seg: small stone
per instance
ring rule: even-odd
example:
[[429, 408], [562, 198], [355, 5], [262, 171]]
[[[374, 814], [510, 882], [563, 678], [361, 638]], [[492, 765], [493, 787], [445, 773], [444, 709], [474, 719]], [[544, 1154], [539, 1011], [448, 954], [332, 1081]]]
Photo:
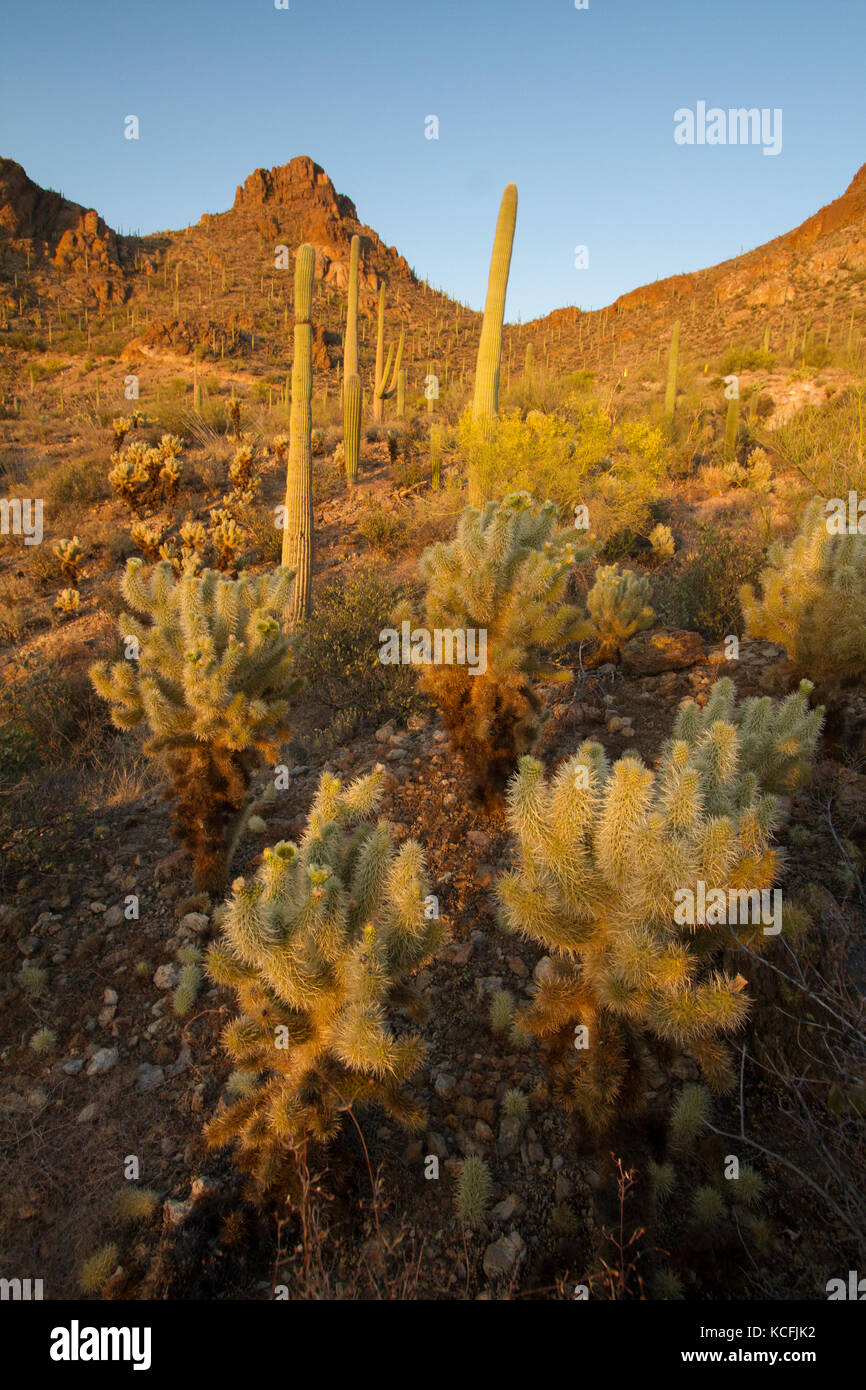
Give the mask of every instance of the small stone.
[[104, 1005], [109, 1006], [116, 1005], [118, 1001], [118, 994], [113, 988], [105, 988], [103, 995], [103, 1001]]
[[445, 1098], [452, 1094], [457, 1081], [454, 1076], [440, 1071], [434, 1083], [434, 1088], [437, 1095], [441, 1098]]
[[105, 1074], [115, 1066], [119, 1059], [119, 1048], [103, 1048], [94, 1053], [85, 1071], [88, 1076]]
[[526, 978], [529, 974], [528, 968], [520, 957], [514, 956], [507, 958], [507, 963], [511, 972], [521, 978]]
[[445, 1139], [438, 1132], [432, 1131], [428, 1131], [425, 1141], [427, 1153], [436, 1156], [443, 1162], [447, 1157], [448, 1151]]
[[621, 717], [617, 716], [612, 716], [608, 721], [607, 727], [608, 731], [613, 734], [621, 731], [623, 727], [623, 721]]
[[166, 1220], [171, 1225], [179, 1225], [189, 1216], [193, 1208], [192, 1200], [181, 1201], [174, 1199], [167, 1199], [162, 1206]]
[[475, 1136], [478, 1141], [484, 1143], [492, 1141], [493, 1137], [493, 1131], [489, 1124], [480, 1118], [476, 1120], [475, 1129]]
[[447, 741], [450, 735], [444, 730], [435, 730], [433, 734], [433, 739], [437, 744], [441, 744]]
[[483, 830], [472, 829], [467, 832], [465, 836], [466, 841], [475, 847], [484, 850], [490, 848], [490, 836]]
[[32, 935], [28, 935], [21, 938], [17, 941], [17, 948], [22, 955], [28, 957], [34, 954], [38, 949], [40, 945], [40, 939], [36, 936]]
[[141, 1093], [147, 1093], [156, 1089], [163, 1084], [165, 1078], [163, 1068], [147, 1063], [143, 1063], [137, 1068], [136, 1081], [136, 1090]]
[[514, 1269], [525, 1248], [523, 1240], [517, 1231], [501, 1238], [486, 1248], [483, 1260], [484, 1275], [492, 1279], [509, 1275]]
[[557, 1204], [565, 1202], [571, 1197], [573, 1188], [571, 1182], [566, 1176], [564, 1172], [560, 1171], [556, 1173], [555, 1186], [555, 1200]]
[[177, 983], [178, 972], [175, 963], [165, 963], [157, 968], [153, 976], [153, 984], [157, 989], [164, 990], [174, 988]]
[[76, 1117], [76, 1123], [81, 1124], [90, 1123], [96, 1118], [97, 1112], [97, 1106], [95, 1102], [91, 1102], [82, 1109]]
[[474, 945], [471, 940], [462, 944], [453, 952], [452, 959], [454, 965], [459, 966], [463, 966], [467, 964], [474, 950]]
[[493, 1208], [491, 1214], [493, 1220], [500, 1224], [506, 1224], [525, 1209], [525, 1204], [519, 1195], [515, 1193], [511, 1193]]
[[207, 932], [209, 925], [209, 918], [205, 913], [197, 912], [189, 912], [182, 917], [180, 923], [180, 929], [194, 935], [202, 935]]
[[120, 906], [115, 904], [107, 908], [103, 914], [103, 926], [107, 929], [113, 929], [121, 926], [124, 921], [124, 917], [123, 910]]
[[84, 1065], [84, 1058], [73, 1058], [63, 1063], [62, 1068], [63, 1072], [68, 1075], [77, 1075], [82, 1069]]
[[515, 1152], [519, 1145], [522, 1129], [522, 1120], [517, 1116], [506, 1115], [501, 1119], [497, 1144], [497, 1151], [500, 1157], [505, 1158]]

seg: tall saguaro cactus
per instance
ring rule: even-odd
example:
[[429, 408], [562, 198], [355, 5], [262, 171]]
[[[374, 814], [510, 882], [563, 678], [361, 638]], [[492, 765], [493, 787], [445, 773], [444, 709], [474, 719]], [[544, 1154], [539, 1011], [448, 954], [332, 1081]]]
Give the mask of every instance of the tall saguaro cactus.
[[360, 445], [362, 402], [362, 388], [359, 376], [355, 374], [346, 379], [344, 387], [344, 450], [347, 485], [353, 486], [357, 479]]
[[672, 426], [675, 414], [676, 402], [678, 360], [680, 333], [680, 322], [678, 321], [674, 324], [671, 341], [664, 408], [664, 416], [668, 426]]
[[497, 413], [502, 347], [502, 334], [507, 286], [511, 260], [517, 209], [517, 187], [512, 182], [504, 191], [498, 219], [491, 261], [486, 302], [478, 352], [472, 416], [475, 420], [492, 419]]
[[356, 234], [352, 239], [351, 245], [344, 355], [344, 386], [350, 377], [358, 373], [358, 340], [357, 333], [360, 238]]
[[286, 512], [281, 564], [294, 570], [296, 579], [289, 616], [292, 624], [310, 614], [313, 530], [311, 421], [312, 377], [312, 309], [315, 254], [312, 245], [302, 244], [296, 255], [294, 302], [295, 309], [294, 348], [286, 493]]

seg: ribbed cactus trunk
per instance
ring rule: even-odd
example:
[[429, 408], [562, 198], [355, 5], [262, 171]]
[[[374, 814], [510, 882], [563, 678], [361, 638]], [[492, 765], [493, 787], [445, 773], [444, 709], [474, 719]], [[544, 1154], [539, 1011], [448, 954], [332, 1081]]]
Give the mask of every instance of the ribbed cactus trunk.
[[517, 209], [517, 186], [509, 183], [504, 192], [498, 219], [491, 262], [487, 294], [478, 352], [472, 416], [474, 420], [490, 420], [497, 414], [505, 302], [512, 252]]
[[344, 369], [343, 373], [344, 383], [352, 376], [358, 374], [358, 339], [357, 334], [360, 239], [356, 234], [352, 239], [351, 246], [346, 325], [344, 344]]
[[373, 406], [373, 416], [375, 420], [382, 421], [384, 413], [383, 375], [384, 363], [384, 344], [386, 295], [384, 283], [381, 283], [379, 293], [376, 355], [375, 368], [375, 384]]
[[353, 486], [357, 480], [360, 446], [362, 399], [362, 390], [360, 377], [356, 374], [346, 379], [344, 391], [344, 453], [347, 485]]
[[676, 406], [679, 341], [680, 337], [680, 322], [676, 321], [673, 328], [670, 349], [664, 409], [664, 416], [669, 425], [673, 424]]
[[441, 426], [435, 425], [430, 428], [430, 452], [431, 484], [433, 491], [438, 491], [441, 483], [442, 430]]
[[397, 414], [400, 419], [404, 418], [405, 414], [405, 401], [406, 373], [405, 369], [401, 369], [398, 373], [397, 384]]
[[313, 537], [312, 462], [311, 431], [312, 371], [312, 309], [315, 254], [312, 245], [303, 244], [296, 254], [294, 301], [295, 311], [294, 344], [286, 494], [286, 526], [283, 538], [281, 564], [295, 570], [296, 578], [288, 617], [292, 625], [310, 614]]
[[738, 397], [732, 397], [728, 403], [726, 422], [724, 452], [726, 461], [733, 461], [736, 457], [737, 440], [739, 429], [740, 412], [739, 401]]

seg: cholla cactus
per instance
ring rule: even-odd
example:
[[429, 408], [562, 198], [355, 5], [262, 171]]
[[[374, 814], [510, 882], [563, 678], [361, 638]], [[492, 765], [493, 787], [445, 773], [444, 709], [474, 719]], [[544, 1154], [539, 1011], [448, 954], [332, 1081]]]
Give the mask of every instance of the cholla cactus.
[[651, 590], [649, 580], [629, 570], [620, 571], [617, 565], [599, 567], [594, 585], [587, 595], [587, 607], [598, 644], [598, 660], [602, 662], [616, 659], [622, 646], [635, 632], [651, 626], [655, 615], [648, 602]]
[[748, 460], [748, 486], [759, 494], [765, 494], [769, 492], [772, 486], [772, 468], [768, 456], [763, 448], [757, 447], [750, 452]]
[[229, 417], [233, 433], [236, 439], [240, 439], [241, 401], [232, 397], [228, 404]]
[[659, 564], [673, 557], [675, 553], [675, 542], [670, 528], [660, 523], [654, 527], [649, 536], [649, 540], [652, 548], [653, 556]]
[[154, 523], [139, 521], [133, 524], [130, 529], [130, 536], [136, 546], [148, 560], [154, 560], [159, 554], [163, 537], [165, 533], [165, 526], [159, 523]]
[[866, 669], [866, 536], [859, 534], [834, 534], [823, 501], [817, 500], [806, 509], [798, 536], [789, 547], [778, 541], [768, 551], [768, 565], [759, 576], [760, 598], [750, 584], [743, 587], [740, 595], [748, 636], [771, 640], [785, 647], [796, 668], [825, 685], [862, 681]]
[[113, 419], [111, 423], [116, 449], [120, 449], [123, 446], [127, 433], [135, 426], [132, 418], [120, 416]]
[[73, 587], [77, 586], [79, 574], [79, 565], [85, 553], [78, 537], [74, 536], [70, 539], [62, 539], [55, 543], [53, 550], [55, 555], [60, 561], [62, 575]]
[[578, 609], [563, 602], [571, 562], [589, 553], [587, 548], [576, 553], [571, 532], [556, 535], [556, 505], [536, 505], [527, 493], [516, 493], [486, 505], [482, 512], [468, 507], [459, 522], [455, 539], [450, 544], [436, 543], [423, 554], [418, 567], [427, 584], [424, 621], [429, 632], [462, 633], [465, 641], [486, 642], [486, 670], [466, 664], [426, 664], [420, 684], [439, 706], [445, 724], [466, 763], [476, 792], [493, 801], [501, 794], [517, 756], [533, 747], [542, 726], [541, 705], [535, 686], [536, 679], [556, 680], [570, 675], [542, 664], [537, 652], [580, 639], [589, 630]]
[[238, 555], [244, 546], [244, 533], [233, 516], [227, 510], [216, 510], [211, 514], [216, 524], [212, 533], [213, 544], [216, 554], [216, 564], [222, 570], [234, 568]]
[[255, 485], [258, 478], [259, 470], [255, 459], [253, 446], [244, 443], [236, 449], [234, 456], [229, 466], [229, 477], [233, 490], [246, 504], [253, 500]]
[[74, 588], [63, 588], [56, 597], [54, 607], [62, 618], [74, 616], [78, 612], [80, 604], [80, 592]]
[[146, 507], [160, 501], [171, 501], [176, 496], [182, 469], [181, 455], [182, 443], [176, 436], [163, 435], [158, 446], [150, 448], [140, 442], [131, 444], [111, 456], [113, 467], [108, 475], [109, 484], [137, 515], [141, 515]]
[[96, 663], [90, 670], [95, 689], [112, 704], [112, 722], [120, 729], [131, 729], [146, 720], [152, 733], [144, 752], [162, 762], [171, 778], [165, 797], [174, 801], [175, 834], [191, 850], [196, 881], [204, 889], [223, 885], [237, 829], [241, 823], [252, 769], [263, 760], [274, 760], [286, 735], [285, 719], [293, 689], [289, 644], [279, 624], [293, 578], [291, 571], [281, 569], [254, 579], [225, 580], [213, 570], [175, 582], [170, 564], [159, 563], [147, 581], [140, 560], [130, 559], [121, 585], [123, 596], [142, 618], [123, 613], [119, 622], [120, 635], [133, 659]]
[[458, 1175], [454, 1198], [456, 1214], [463, 1225], [471, 1229], [476, 1229], [484, 1224], [489, 1205], [492, 1185], [492, 1180], [489, 1168], [485, 1160], [478, 1155], [470, 1155], [462, 1162]]
[[[498, 883], [502, 925], [539, 943], [555, 958], [552, 971], [536, 987], [533, 1003], [517, 1022], [550, 1042], [558, 1097], [567, 1108], [578, 1109], [592, 1128], [604, 1130], [618, 1113], [644, 1102], [643, 1065], [648, 1037], [689, 1049], [711, 1085], [723, 1088], [731, 1079], [723, 1036], [741, 1026], [747, 1010], [742, 977], [732, 978], [714, 968], [714, 954], [741, 941], [758, 950], [766, 940], [760, 926], [747, 921], [702, 924], [696, 910], [692, 926], [679, 908], [685, 897], [715, 890], [765, 890], [774, 885], [780, 864], [771, 839], [780, 817], [779, 801], [765, 787], [790, 780], [789, 756], [801, 762], [813, 753], [821, 716], [807, 713], [805, 690], [768, 712], [762, 701], [749, 702], [729, 720], [714, 716], [727, 707], [729, 682], [720, 682], [711, 694], [709, 718], [692, 703], [683, 709], [655, 774], [637, 756], [624, 756], [611, 768], [601, 745], [587, 740], [547, 784], [540, 763], [525, 756], [509, 788], [508, 813], [518, 852], [516, 865]], [[799, 730], [795, 752], [786, 736], [793, 726]]]
[[289, 445], [289, 437], [285, 435], [278, 435], [273, 438], [272, 445], [275, 458], [278, 464], [283, 464], [286, 462]]
[[323, 774], [300, 846], [285, 841], [266, 851], [255, 880], [236, 880], [219, 941], [209, 951], [206, 968], [213, 981], [236, 989], [241, 1013], [225, 1030], [222, 1041], [233, 1062], [253, 1078], [234, 1101], [206, 1125], [207, 1142], [218, 1148], [237, 1138], [236, 1162], [266, 1191], [280, 1178], [292, 1150], [311, 1140], [327, 1142], [337, 1133], [343, 1111], [375, 1103], [412, 1129], [423, 1123], [423, 1114], [403, 1089], [422, 1061], [426, 1049], [415, 1032], [394, 1032], [390, 1020], [398, 1008], [420, 1013], [423, 1000], [405, 978], [430, 958], [445, 936], [434, 900], [428, 897], [421, 849], [411, 840], [395, 851], [387, 824], [369, 819], [381, 799], [382, 766], [345, 787], [332, 774]]

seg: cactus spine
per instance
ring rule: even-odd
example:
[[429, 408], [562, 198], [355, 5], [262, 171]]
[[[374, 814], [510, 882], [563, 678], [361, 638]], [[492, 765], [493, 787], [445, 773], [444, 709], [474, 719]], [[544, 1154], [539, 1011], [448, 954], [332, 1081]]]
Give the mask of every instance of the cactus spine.
[[311, 419], [312, 379], [312, 308], [315, 255], [312, 245], [302, 244], [296, 255], [294, 301], [295, 309], [294, 348], [284, 531], [281, 562], [283, 566], [295, 570], [296, 578], [289, 615], [292, 624], [310, 613], [313, 534]]
[[676, 321], [673, 328], [670, 349], [664, 409], [664, 417], [670, 427], [673, 423], [676, 406], [677, 376], [680, 332], [680, 322]]
[[362, 393], [360, 377], [356, 374], [346, 379], [344, 390], [344, 443], [346, 478], [348, 486], [353, 486], [357, 479], [360, 445], [362, 402]]
[[512, 182], [504, 191], [498, 219], [491, 261], [487, 295], [478, 352], [472, 416], [476, 420], [492, 419], [497, 414], [502, 345], [502, 334], [507, 286], [510, 267], [517, 210], [517, 187]]

